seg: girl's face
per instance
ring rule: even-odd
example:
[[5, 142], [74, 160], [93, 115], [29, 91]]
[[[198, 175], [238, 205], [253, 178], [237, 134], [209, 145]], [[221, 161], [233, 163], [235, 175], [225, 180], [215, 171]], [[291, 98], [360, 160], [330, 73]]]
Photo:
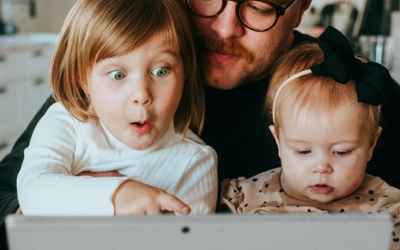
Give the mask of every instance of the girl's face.
[[359, 187], [364, 177], [367, 163], [370, 159], [377, 139], [382, 129], [379, 128], [373, 142], [371, 142], [370, 133], [365, 131], [362, 120], [357, 115], [357, 107], [345, 105], [329, 112], [316, 112], [303, 109], [297, 114], [291, 111], [289, 105], [283, 104], [280, 110], [281, 124], [279, 132], [279, 139], [276, 135], [274, 126], [270, 127], [278, 145], [282, 166], [281, 184], [286, 193], [300, 200], [327, 203], [351, 194]]
[[129, 147], [138, 150], [146, 149], [152, 145], [166, 130], [170, 124], [179, 105], [183, 90], [184, 82], [184, 69], [179, 52], [161, 35], [155, 35], [146, 42], [123, 56], [108, 58], [95, 64], [89, 79], [88, 90], [92, 105], [100, 121], [114, 137]]

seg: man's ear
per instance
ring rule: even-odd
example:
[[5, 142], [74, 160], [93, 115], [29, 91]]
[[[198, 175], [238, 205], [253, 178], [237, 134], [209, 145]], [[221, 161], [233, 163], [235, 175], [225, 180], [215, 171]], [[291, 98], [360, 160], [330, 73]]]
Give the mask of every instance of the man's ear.
[[379, 126], [375, 134], [373, 141], [371, 143], [369, 150], [368, 161], [371, 160], [373, 153], [374, 150], [377, 143], [378, 139], [380, 136], [382, 131], [382, 127]]
[[271, 125], [270, 124], [269, 129], [274, 137], [276, 143], [278, 148], [278, 154], [280, 158], [280, 152], [279, 141], [276, 130], [275, 131], [275, 127], [274, 125]]
[[310, 7], [312, 0], [300, 0], [300, 6], [299, 10], [298, 19], [296, 23], [295, 27], [298, 27], [299, 26], [302, 19], [302, 17], [305, 11]]
[[310, 7], [312, 0], [301, 0], [301, 7], [300, 5], [301, 14], [302, 14]]

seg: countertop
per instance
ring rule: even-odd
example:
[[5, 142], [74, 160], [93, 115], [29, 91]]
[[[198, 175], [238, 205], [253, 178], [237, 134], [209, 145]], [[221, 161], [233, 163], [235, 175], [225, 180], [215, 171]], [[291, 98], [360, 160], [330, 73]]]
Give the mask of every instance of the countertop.
[[28, 47], [45, 44], [50, 44], [55, 45], [57, 42], [59, 36], [58, 33], [25, 33], [27, 34], [5, 35], [0, 35], [0, 51], [3, 50], [11, 50], [16, 49], [22, 47]]

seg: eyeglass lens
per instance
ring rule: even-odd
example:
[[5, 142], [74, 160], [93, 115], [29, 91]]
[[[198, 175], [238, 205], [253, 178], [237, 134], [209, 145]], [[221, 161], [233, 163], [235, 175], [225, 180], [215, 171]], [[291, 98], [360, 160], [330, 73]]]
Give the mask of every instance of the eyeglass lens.
[[[258, 30], [263, 30], [267, 29], [271, 27], [275, 24], [277, 18], [277, 14], [275, 8], [269, 4], [265, 2], [259, 1], [244, 1], [238, 3], [239, 13], [239, 18], [244, 25], [251, 29]], [[225, 6], [224, 0], [186, 0], [191, 10], [196, 14], [203, 17], [213, 17], [219, 14]]]

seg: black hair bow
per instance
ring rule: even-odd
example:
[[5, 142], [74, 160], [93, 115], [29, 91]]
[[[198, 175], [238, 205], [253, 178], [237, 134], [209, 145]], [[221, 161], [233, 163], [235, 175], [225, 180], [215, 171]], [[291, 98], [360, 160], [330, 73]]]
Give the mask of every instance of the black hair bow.
[[385, 67], [377, 63], [373, 62], [363, 63], [354, 57], [354, 53], [346, 37], [336, 29], [331, 26], [328, 26], [318, 39], [318, 44], [324, 53], [324, 60], [321, 64], [311, 67], [313, 74], [319, 76], [328, 76], [332, 78], [336, 81], [342, 84], [346, 84], [350, 79], [354, 79], [356, 82], [356, 90], [359, 102], [367, 103], [377, 106], [391, 98], [394, 93], [399, 93], [400, 86], [394, 81]]

